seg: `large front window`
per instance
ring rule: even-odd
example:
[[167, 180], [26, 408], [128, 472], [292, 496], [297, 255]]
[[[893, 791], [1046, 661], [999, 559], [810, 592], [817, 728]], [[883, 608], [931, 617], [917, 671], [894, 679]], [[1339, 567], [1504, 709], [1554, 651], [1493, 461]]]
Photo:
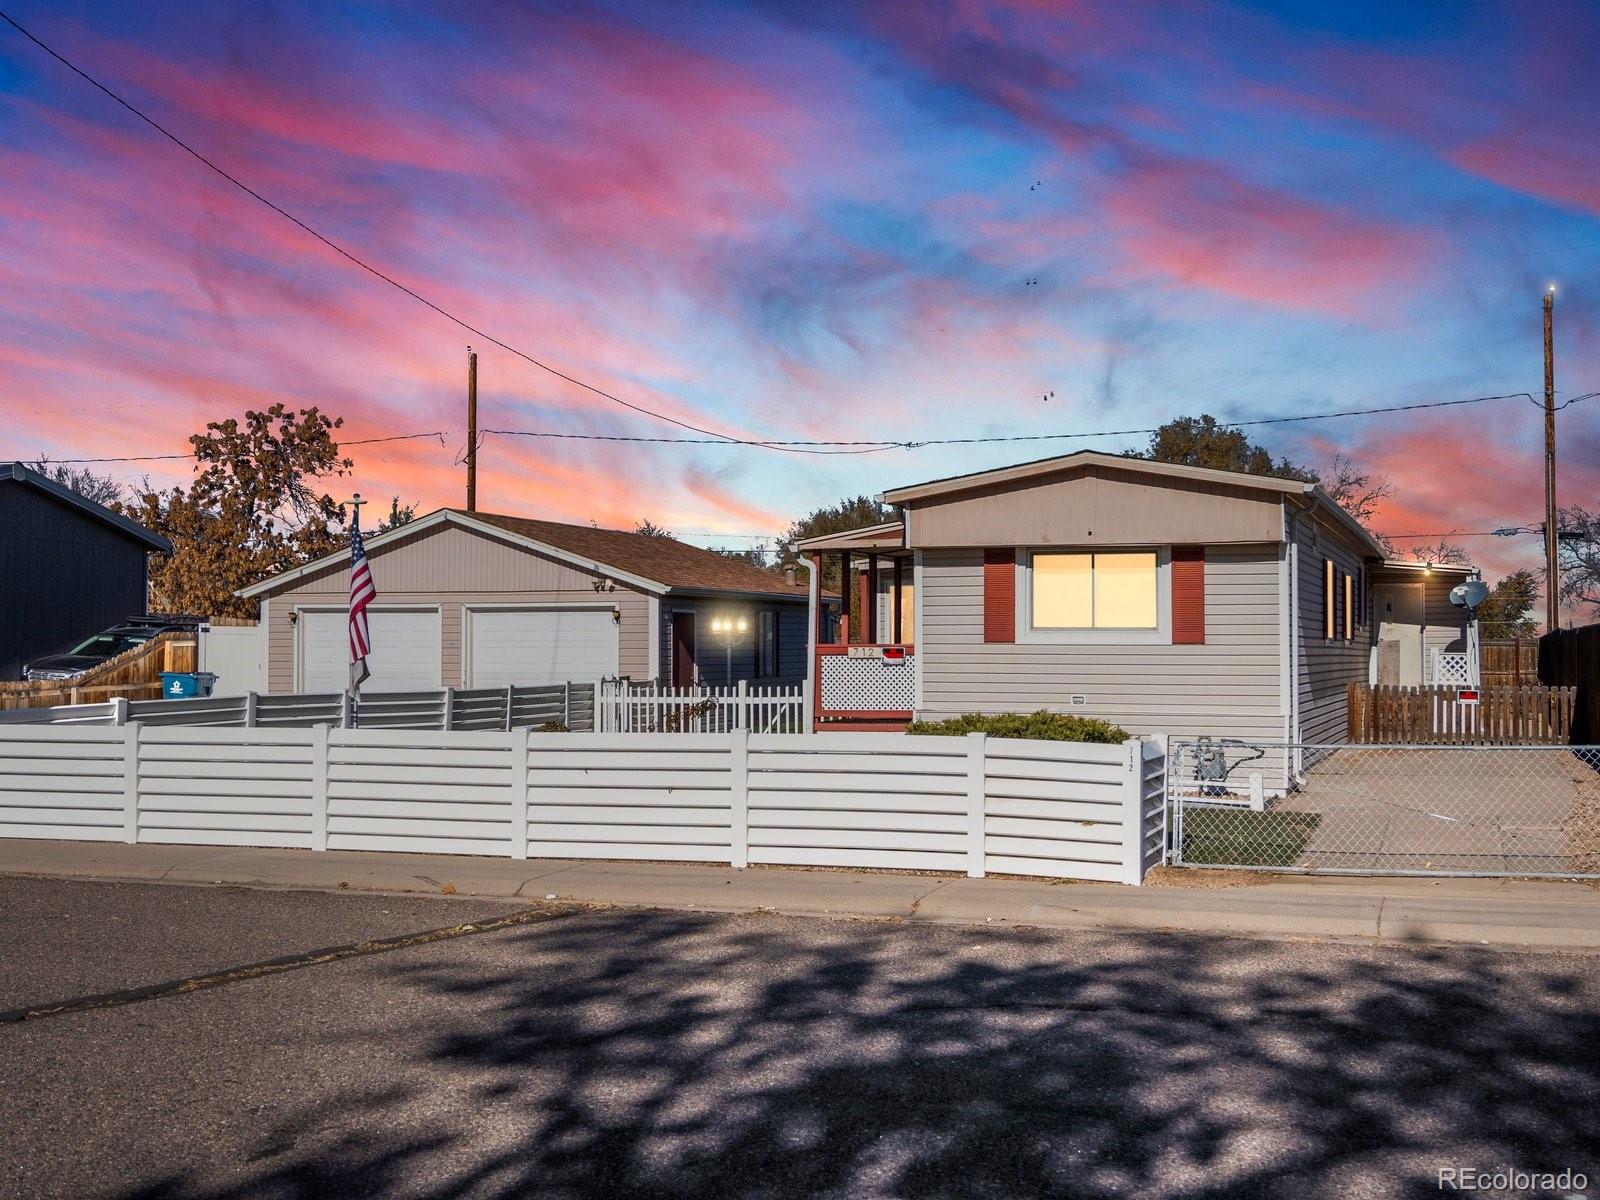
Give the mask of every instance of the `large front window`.
[[1111, 551], [1086, 553], [1035, 553], [1032, 557], [1032, 628], [1043, 630], [1079, 630], [1100, 629], [1155, 630], [1158, 625], [1158, 565], [1155, 551]]

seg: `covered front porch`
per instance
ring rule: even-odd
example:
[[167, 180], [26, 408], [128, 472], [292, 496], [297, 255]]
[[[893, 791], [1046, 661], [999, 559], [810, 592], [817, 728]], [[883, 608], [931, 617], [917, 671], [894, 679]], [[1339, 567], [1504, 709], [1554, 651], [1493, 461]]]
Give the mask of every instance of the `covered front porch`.
[[[904, 526], [894, 522], [803, 541], [796, 548], [810, 557], [812, 582], [810, 611], [812, 654], [808, 683], [814, 730], [900, 730], [913, 719], [917, 699], [915, 571], [913, 552], [904, 547]], [[823, 593], [836, 588], [842, 601], [835, 613], [821, 602]]]

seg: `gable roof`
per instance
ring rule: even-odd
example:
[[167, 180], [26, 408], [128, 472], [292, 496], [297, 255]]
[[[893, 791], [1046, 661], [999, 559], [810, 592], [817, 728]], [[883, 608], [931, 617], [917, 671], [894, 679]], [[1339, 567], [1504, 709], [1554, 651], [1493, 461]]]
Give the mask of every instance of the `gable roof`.
[[1096, 466], [1159, 478], [1180, 479], [1302, 498], [1357, 539], [1376, 558], [1386, 558], [1385, 548], [1316, 483], [1218, 469], [1194, 467], [1090, 450], [1081, 451], [902, 487], [883, 493], [883, 502], [899, 506], [997, 484], [1020, 483], [1080, 467]]
[[[783, 576], [670, 538], [650, 537], [632, 532], [447, 508], [363, 540], [369, 552], [401, 542], [438, 526], [448, 524], [482, 533], [529, 551], [540, 553], [650, 592], [727, 593], [806, 599], [809, 590], [804, 582], [788, 583]], [[240, 597], [256, 597], [349, 558], [347, 547], [319, 559], [238, 590]]]
[[9, 481], [32, 487], [78, 510], [86, 516], [110, 527], [115, 531], [157, 553], [172, 554], [173, 546], [167, 539], [124, 516], [50, 479], [20, 462], [13, 462], [0, 467], [0, 482]]

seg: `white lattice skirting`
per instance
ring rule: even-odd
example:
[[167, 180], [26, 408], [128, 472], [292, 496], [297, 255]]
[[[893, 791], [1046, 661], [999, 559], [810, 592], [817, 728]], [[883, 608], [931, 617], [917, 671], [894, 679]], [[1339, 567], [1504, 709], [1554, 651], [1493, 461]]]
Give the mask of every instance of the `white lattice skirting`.
[[826, 656], [821, 659], [821, 705], [824, 710], [841, 711], [910, 711], [915, 705], [914, 654], [908, 654], [901, 660], [839, 656]]

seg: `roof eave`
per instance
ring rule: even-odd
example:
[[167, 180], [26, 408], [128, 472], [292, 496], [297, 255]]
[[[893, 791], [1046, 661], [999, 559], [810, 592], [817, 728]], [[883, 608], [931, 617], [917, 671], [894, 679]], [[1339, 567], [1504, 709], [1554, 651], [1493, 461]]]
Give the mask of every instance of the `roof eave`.
[[1062, 456], [893, 489], [883, 493], [884, 503], [899, 504], [972, 490], [992, 484], [1024, 481], [1084, 466], [1099, 465], [1139, 474], [1193, 480], [1285, 494], [1305, 494], [1315, 486], [1302, 481], [1180, 465], [1086, 450]]
[[145, 545], [152, 552], [170, 555], [175, 551], [170, 540], [130, 519], [38, 473], [19, 461], [13, 461], [6, 470], [6, 474], [14, 481], [28, 484], [104, 523]]

